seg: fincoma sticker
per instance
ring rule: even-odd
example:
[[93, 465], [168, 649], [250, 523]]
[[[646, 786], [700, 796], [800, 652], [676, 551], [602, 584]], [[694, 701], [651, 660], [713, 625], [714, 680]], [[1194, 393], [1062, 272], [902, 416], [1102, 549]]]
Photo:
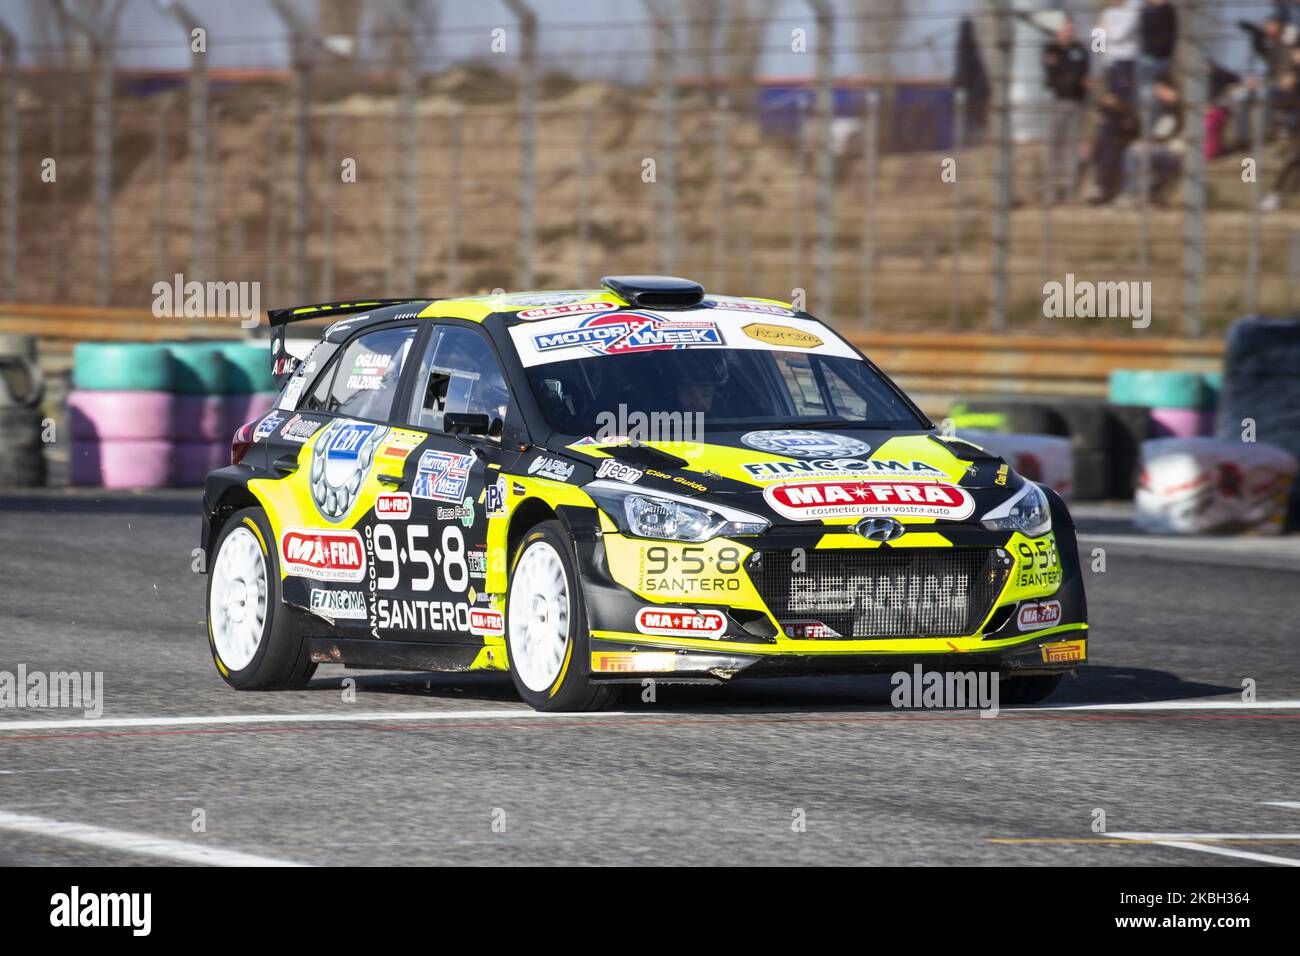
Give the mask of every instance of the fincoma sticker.
[[470, 633], [477, 635], [484, 635], [499, 636], [504, 634], [504, 618], [501, 612], [493, 609], [471, 608], [469, 612]]
[[747, 463], [741, 466], [754, 481], [788, 480], [801, 477], [818, 478], [855, 477], [946, 478], [946, 473], [921, 461], [909, 462], [890, 460], [838, 458], [791, 461], [778, 461]]
[[364, 579], [365, 561], [361, 535], [353, 529], [286, 529], [280, 537], [281, 564], [287, 574], [327, 581], [358, 583]]
[[1027, 602], [1020, 607], [1017, 618], [1018, 626], [1022, 631], [1039, 629], [1053, 626], [1059, 623], [1062, 617], [1062, 611], [1059, 601]]
[[652, 608], [641, 608], [636, 615], [636, 625], [639, 632], [653, 635], [704, 638], [717, 638], [726, 631], [726, 618], [721, 612], [710, 610], [687, 610]]
[[792, 430], [770, 430], [750, 432], [744, 435], [741, 440], [745, 445], [759, 450], [782, 455], [811, 458], [854, 457], [870, 453], [870, 445], [857, 439], [816, 431]]
[[879, 515], [932, 518], [957, 521], [968, 517], [974, 512], [974, 500], [964, 489], [951, 484], [929, 481], [844, 481], [791, 482], [764, 488], [764, 499], [777, 513], [794, 520], [808, 520]]
[[310, 608], [312, 612], [331, 619], [365, 619], [367, 613], [364, 593], [357, 591], [312, 589], [310, 593]]
[[412, 508], [411, 494], [403, 492], [393, 492], [391, 493], [382, 493], [377, 496], [374, 509], [376, 518], [388, 520], [407, 520], [410, 516]]

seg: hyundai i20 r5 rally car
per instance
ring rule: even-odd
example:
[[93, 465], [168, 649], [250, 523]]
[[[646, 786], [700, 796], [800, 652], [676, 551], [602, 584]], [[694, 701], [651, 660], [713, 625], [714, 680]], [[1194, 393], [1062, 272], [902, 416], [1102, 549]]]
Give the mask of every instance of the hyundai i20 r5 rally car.
[[[714, 683], [748, 676], [907, 670], [993, 670], [1003, 675], [1002, 702], [1038, 701], [1086, 657], [1086, 607], [1073, 526], [1062, 500], [974, 445], [944, 437], [895, 385], [839, 335], [810, 316], [777, 301], [707, 295], [697, 283], [668, 277], [608, 277], [600, 290], [333, 304], [272, 312], [271, 359], [283, 386], [272, 412], [243, 426], [232, 441], [232, 464], [207, 476], [202, 535], [209, 571], [207, 614], [212, 659], [226, 682], [245, 689], [301, 687], [323, 661], [361, 668], [508, 671], [521, 697], [540, 710], [596, 709], [612, 700], [619, 685], [646, 680]], [[286, 326], [301, 319], [340, 316], [301, 360], [289, 354]]]

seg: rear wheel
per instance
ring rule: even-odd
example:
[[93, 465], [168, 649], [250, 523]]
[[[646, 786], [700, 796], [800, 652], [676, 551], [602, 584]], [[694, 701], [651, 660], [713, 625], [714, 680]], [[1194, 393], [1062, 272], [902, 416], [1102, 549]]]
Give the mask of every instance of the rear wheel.
[[1001, 705], [1015, 705], [1039, 703], [1054, 693], [1064, 677], [1061, 673], [1051, 675], [1044, 675], [1005, 677], [1000, 681], [999, 696]]
[[519, 695], [535, 709], [547, 711], [576, 711], [600, 709], [609, 706], [615, 695], [612, 687], [593, 686], [589, 680], [589, 645], [581, 594], [568, 537], [560, 522], [546, 521], [532, 528], [524, 537], [516, 553], [509, 578], [506, 603], [506, 646], [511, 676]]
[[242, 690], [277, 690], [304, 687], [315, 671], [291, 614], [280, 600], [280, 578], [277, 553], [266, 544], [274, 539], [266, 517], [260, 510], [251, 508], [237, 512], [226, 523], [216, 545], [208, 582], [207, 617], [210, 648], [216, 667], [228, 684]]

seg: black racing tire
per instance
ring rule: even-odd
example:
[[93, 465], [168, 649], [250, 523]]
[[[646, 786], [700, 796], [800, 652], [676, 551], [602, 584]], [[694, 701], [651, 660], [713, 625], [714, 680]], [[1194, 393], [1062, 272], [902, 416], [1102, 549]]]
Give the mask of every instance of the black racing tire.
[[1053, 694], [1061, 683], [1064, 675], [1060, 674], [1004, 677], [1000, 680], [999, 694], [999, 705], [1023, 705], [1039, 703]]
[[[607, 709], [617, 697], [616, 687], [592, 684], [590, 677], [590, 653], [585, 608], [571, 542], [565, 529], [558, 521], [551, 520], [539, 523], [527, 531], [517, 547], [510, 568], [505, 605], [506, 653], [512, 680], [521, 698], [537, 711], [585, 711]], [[546, 687], [538, 689], [529, 686], [523, 674], [528, 668], [524, 660], [517, 661], [513, 641], [522, 639], [522, 632], [512, 629], [512, 611], [517, 619], [522, 614], [515, 604], [525, 599], [514, 591], [518, 581], [515, 571], [532, 548], [550, 548], [544, 555], [549, 559], [551, 552], [558, 556], [563, 572], [567, 599], [565, 603], [567, 631], [558, 676]]]
[[[265, 514], [259, 508], [247, 508], [233, 514], [224, 525], [213, 550], [208, 576], [206, 615], [210, 650], [215, 666], [227, 684], [241, 690], [281, 690], [302, 688], [309, 682], [317, 666], [310, 659], [306, 644], [301, 636], [292, 610], [282, 603], [281, 580], [277, 548], [269, 547], [276, 541]], [[227, 625], [233, 615], [249, 613], [247, 601], [235, 597], [235, 602], [242, 605], [233, 612], [227, 603], [214, 606], [214, 588], [232, 586], [241, 582], [247, 595], [255, 594], [247, 588], [261, 588], [265, 598], [265, 610], [259, 634], [254, 626], [248, 630], [256, 638], [256, 648], [249, 659], [223, 660], [216, 631]], [[261, 556], [260, 572], [252, 568], [257, 562], [244, 563], [245, 574], [231, 579], [223, 562], [223, 549], [230, 549], [225, 560], [233, 564], [237, 561], [236, 550], [248, 555], [254, 543]], [[228, 649], [224, 652], [230, 658], [233, 652]], [[214, 628], [214, 611], [218, 622]]]

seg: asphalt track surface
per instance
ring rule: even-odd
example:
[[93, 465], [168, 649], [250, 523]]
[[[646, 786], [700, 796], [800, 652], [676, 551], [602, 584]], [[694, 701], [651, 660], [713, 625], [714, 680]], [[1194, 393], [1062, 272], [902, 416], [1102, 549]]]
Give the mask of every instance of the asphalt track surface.
[[[0, 708], [0, 864], [679, 864], [1300, 865], [1300, 540], [1149, 540], [1128, 530], [1120, 511], [1079, 509], [1084, 558], [1104, 547], [1107, 571], [1089, 575], [1092, 663], [1045, 704], [983, 719], [971, 711], [895, 711], [887, 677], [755, 681], [718, 688], [661, 688], [653, 705], [636, 700], [617, 713], [538, 717], [520, 703], [503, 675], [372, 674], [322, 667], [310, 690], [287, 693], [239, 693], [224, 685], [210, 662], [203, 623], [204, 577], [190, 570], [199, 527], [194, 493], [136, 494], [49, 492], [0, 494], [0, 671], [102, 671], [104, 708], [98, 720], [69, 709]], [[343, 677], [357, 678], [355, 702], [344, 701]], [[1242, 702], [1243, 680], [1254, 681], [1255, 703]], [[1105, 833], [1092, 830], [1096, 809], [1105, 811]]]

